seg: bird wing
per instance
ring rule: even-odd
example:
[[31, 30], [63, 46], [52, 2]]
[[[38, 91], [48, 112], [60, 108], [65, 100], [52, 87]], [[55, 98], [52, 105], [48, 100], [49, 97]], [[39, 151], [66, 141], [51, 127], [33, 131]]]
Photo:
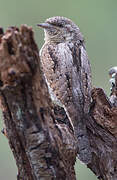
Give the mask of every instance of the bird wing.
[[83, 107], [84, 113], [88, 113], [89, 109], [89, 107], [91, 99], [91, 70], [89, 61], [87, 53], [85, 48], [83, 44], [78, 44], [76, 43], [72, 49], [71, 48], [73, 59], [72, 76], [72, 94], [74, 98], [74, 103], [75, 101], [76, 106], [80, 106], [79, 108]]
[[79, 151], [78, 155], [80, 160], [87, 164], [90, 162], [92, 157], [91, 152], [90, 144], [87, 132], [86, 123], [90, 105], [91, 99], [91, 71], [90, 64], [89, 62], [87, 53], [85, 48], [83, 42], [80, 44], [76, 43], [71, 49], [73, 60], [71, 78], [72, 76], [72, 80], [71, 84], [72, 88], [72, 93], [73, 103], [76, 111], [75, 125], [75, 133], [77, 137], [78, 141], [78, 151]]

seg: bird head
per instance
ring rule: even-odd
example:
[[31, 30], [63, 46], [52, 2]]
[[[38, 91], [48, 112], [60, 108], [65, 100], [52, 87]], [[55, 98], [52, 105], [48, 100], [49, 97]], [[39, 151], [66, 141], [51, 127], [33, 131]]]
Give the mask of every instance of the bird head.
[[111, 84], [111, 91], [113, 87], [115, 87], [116, 82], [115, 77], [116, 79], [117, 70], [117, 66], [110, 68], [109, 71], [110, 80], [109, 81]]
[[83, 41], [83, 37], [79, 29], [71, 20], [64, 17], [57, 16], [55, 17], [54, 17], [47, 19], [44, 23], [38, 24], [38, 26], [44, 29], [45, 35], [45, 42], [53, 42], [58, 43], [70, 41], [77, 41], [75, 40]]
[[117, 73], [117, 66], [113, 67], [109, 69], [109, 74], [110, 78], [115, 78], [115, 76]]

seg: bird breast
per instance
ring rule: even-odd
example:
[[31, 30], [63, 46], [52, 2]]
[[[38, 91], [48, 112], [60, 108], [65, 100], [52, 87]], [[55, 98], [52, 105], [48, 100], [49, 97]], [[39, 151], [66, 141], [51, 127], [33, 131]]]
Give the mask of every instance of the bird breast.
[[41, 53], [41, 62], [42, 66], [45, 76], [49, 91], [51, 97], [54, 102], [55, 103], [61, 106], [66, 103], [70, 102], [72, 97], [71, 92], [71, 69], [73, 62], [72, 55], [71, 51], [68, 46], [67, 43], [63, 43], [55, 44], [46, 43], [42, 48]]

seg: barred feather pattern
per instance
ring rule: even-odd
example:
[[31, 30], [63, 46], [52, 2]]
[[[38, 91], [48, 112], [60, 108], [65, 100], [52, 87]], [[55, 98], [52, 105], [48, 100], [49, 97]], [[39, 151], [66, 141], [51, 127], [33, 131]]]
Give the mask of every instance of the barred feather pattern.
[[42, 49], [41, 54], [41, 60], [42, 66], [47, 82], [51, 96], [52, 100], [57, 104], [64, 107], [69, 117], [71, 124], [72, 122], [75, 130], [75, 133], [78, 139], [78, 144], [79, 158], [86, 163], [86, 160], [88, 163], [91, 155], [88, 156], [89, 157], [88, 161], [86, 157], [87, 155], [87, 151], [89, 144], [86, 133], [86, 128], [83, 123], [85, 120], [84, 114], [87, 114], [88, 112], [90, 102], [91, 82], [91, 77], [89, 77], [90, 73], [90, 67], [87, 54], [85, 48], [83, 44], [77, 44], [76, 42], [75, 46], [72, 42], [70, 43], [61, 43], [57, 44], [51, 43], [45, 43], [45, 44]]

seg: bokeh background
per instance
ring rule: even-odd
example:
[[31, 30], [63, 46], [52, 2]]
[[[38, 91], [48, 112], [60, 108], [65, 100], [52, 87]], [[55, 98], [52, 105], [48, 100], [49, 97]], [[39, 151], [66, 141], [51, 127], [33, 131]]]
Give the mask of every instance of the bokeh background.
[[[35, 38], [38, 45], [40, 49], [43, 43], [43, 31], [36, 26], [37, 23], [44, 22], [45, 19], [49, 17], [58, 15], [67, 17], [73, 20], [80, 28], [85, 37], [87, 50], [89, 57], [92, 69], [92, 76], [93, 86], [102, 87], [106, 92], [109, 96], [110, 90], [109, 80], [108, 73], [108, 69], [116, 65], [117, 54], [117, 1], [115, 0], [55, 0], [0, 0], [0, 25], [5, 29], [9, 26], [14, 25], [19, 26], [22, 24], [26, 24], [33, 27], [35, 34]], [[17, 169], [10, 148], [9, 148], [7, 139], [0, 133], [0, 180], [16, 180]], [[78, 180], [95, 180], [97, 179], [90, 170], [86, 168], [86, 166], [82, 164], [78, 161], [76, 164], [76, 171]], [[0, 128], [1, 130], [3, 125], [1, 119], [0, 121]]]

